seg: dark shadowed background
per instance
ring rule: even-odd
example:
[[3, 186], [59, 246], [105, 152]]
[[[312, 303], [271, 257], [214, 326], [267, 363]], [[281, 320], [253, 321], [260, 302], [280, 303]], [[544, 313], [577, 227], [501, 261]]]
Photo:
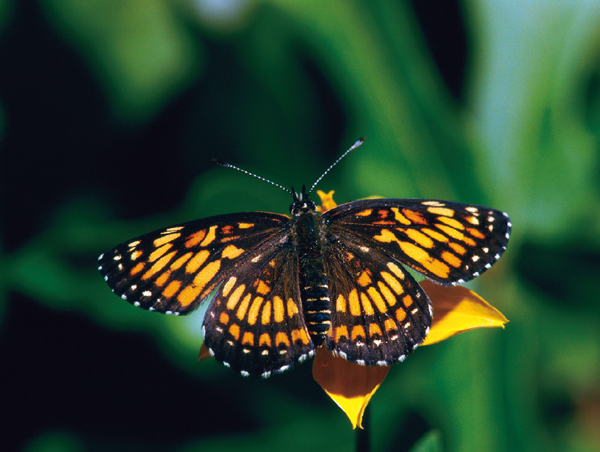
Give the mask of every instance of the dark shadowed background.
[[369, 196], [434, 198], [488, 205], [509, 212], [514, 227], [507, 253], [492, 269], [469, 286], [510, 319], [506, 329], [477, 330], [417, 351], [405, 363], [395, 366], [370, 405], [370, 432], [373, 451], [409, 451], [422, 437], [435, 431], [444, 451], [600, 451], [600, 200], [599, 134], [600, 130], [600, 3], [543, 1], [521, 5], [502, 1], [278, 0], [2, 0], [0, 4], [0, 445], [2, 451], [351, 451], [356, 438], [347, 419], [312, 379], [310, 362], [267, 380], [245, 379], [212, 361], [195, 362], [201, 344], [200, 315], [173, 318], [138, 310], [112, 294], [96, 269], [98, 255], [120, 242], [166, 225], [222, 213], [259, 210], [287, 213], [291, 196], [258, 180], [211, 164], [212, 157], [227, 161], [289, 187], [310, 184], [360, 136], [368, 140], [321, 181], [321, 190], [335, 190], [338, 204]]

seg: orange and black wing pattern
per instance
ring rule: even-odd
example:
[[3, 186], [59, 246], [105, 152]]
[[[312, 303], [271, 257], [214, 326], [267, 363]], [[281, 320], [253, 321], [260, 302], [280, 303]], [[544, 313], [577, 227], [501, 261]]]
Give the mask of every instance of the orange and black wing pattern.
[[429, 331], [432, 319], [432, 310], [428, 297], [409, 272], [405, 270], [399, 262], [373, 249], [367, 249], [362, 242], [356, 242], [352, 236], [346, 236], [342, 234], [339, 240], [330, 246], [325, 255], [327, 272], [334, 276], [330, 278], [331, 302], [331, 326], [327, 338], [327, 347], [333, 353], [350, 361], [363, 365], [390, 365], [404, 360], [425, 338]]
[[405, 268], [404, 264], [441, 284], [450, 285], [460, 284], [477, 276], [490, 267], [506, 249], [511, 227], [507, 214], [487, 207], [433, 200], [374, 199], [354, 202], [338, 206], [322, 215], [327, 224], [327, 240], [329, 244], [325, 252], [325, 263], [331, 290], [331, 327], [328, 333], [327, 346], [332, 352], [351, 361], [367, 365], [388, 365], [405, 359], [427, 336], [432, 320], [431, 304], [425, 292]]
[[216, 289], [204, 318], [203, 329], [205, 344], [215, 359], [242, 374], [267, 377], [272, 373], [280, 372], [314, 354], [314, 348], [302, 316], [301, 298], [298, 285], [298, 258], [291, 250], [288, 233], [290, 219], [282, 215], [256, 212], [225, 215], [194, 221], [153, 232], [119, 245], [100, 257], [100, 270], [109, 285], [117, 295], [134, 305], [146, 309], [174, 315], [185, 314], [192, 311]]
[[260, 248], [274, 242], [280, 241], [287, 232], [289, 218], [283, 215], [256, 212], [224, 215], [189, 222], [152, 232], [122, 243], [99, 257], [99, 269], [105, 280], [114, 292], [129, 303], [142, 308], [167, 314], [179, 315], [191, 312], [229, 275], [237, 272], [239, 268], [250, 263], [261, 253]]
[[[295, 216], [291, 219], [283, 215], [260, 212], [232, 214], [193, 221], [153, 232], [119, 245], [100, 257], [100, 271], [114, 292], [135, 306], [173, 315], [190, 313], [212, 294], [203, 322], [203, 333], [206, 346], [215, 359], [242, 374], [266, 377], [285, 370], [315, 353], [315, 338], [326, 336], [326, 345], [334, 354], [361, 365], [388, 365], [405, 359], [428, 335], [433, 313], [428, 297], [403, 264], [441, 284], [454, 285], [470, 280], [490, 268], [506, 249], [511, 227], [507, 214], [487, 207], [433, 200], [379, 199], [358, 201], [338, 206], [324, 213], [319, 220], [304, 191], [294, 197]], [[320, 334], [314, 324], [325, 327]]]
[[262, 247], [254, 259], [233, 275], [226, 279], [216, 295], [205, 316], [203, 330], [206, 345], [213, 356], [220, 362], [245, 376], [260, 376], [265, 378], [274, 373], [280, 373], [314, 354], [315, 348], [305, 324], [298, 280], [298, 256], [288, 244]]
[[343, 204], [327, 212], [323, 216], [330, 223], [329, 232], [332, 236], [339, 236], [346, 240], [361, 244], [362, 249], [374, 250], [408, 266], [432, 280], [443, 285], [461, 284], [476, 277], [492, 266], [506, 249], [512, 225], [505, 213], [488, 207], [434, 200], [406, 199], [370, 199]]

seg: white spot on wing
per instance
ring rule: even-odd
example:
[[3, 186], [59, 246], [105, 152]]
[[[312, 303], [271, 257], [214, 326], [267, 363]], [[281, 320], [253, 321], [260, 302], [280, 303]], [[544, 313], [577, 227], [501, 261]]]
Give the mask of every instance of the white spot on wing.
[[258, 255], [252, 259], [251, 260], [252, 263], [256, 263], [262, 258], [262, 254], [260, 254]]

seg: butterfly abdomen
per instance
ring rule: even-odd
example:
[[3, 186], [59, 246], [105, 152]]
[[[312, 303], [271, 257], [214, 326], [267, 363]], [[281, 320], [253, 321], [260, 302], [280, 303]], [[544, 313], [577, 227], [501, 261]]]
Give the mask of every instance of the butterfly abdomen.
[[316, 347], [321, 345], [330, 327], [331, 314], [329, 290], [324, 267], [321, 239], [322, 221], [319, 215], [313, 212], [308, 212], [298, 217], [295, 224], [296, 250], [299, 257], [299, 279], [303, 313], [307, 328], [313, 342]]

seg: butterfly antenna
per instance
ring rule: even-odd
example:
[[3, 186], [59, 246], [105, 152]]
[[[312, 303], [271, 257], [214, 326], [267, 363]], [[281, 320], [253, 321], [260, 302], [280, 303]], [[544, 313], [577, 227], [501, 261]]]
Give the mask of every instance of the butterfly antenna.
[[247, 171], [225, 162], [217, 159], [212, 159], [213, 163], [225, 167], [234, 169], [256, 178], [273, 185], [293, 195], [291, 191], [282, 186], [267, 179]]
[[358, 147], [365, 141], [365, 137], [362, 137], [358, 140], [343, 154], [320, 176], [312, 186], [308, 193], [309, 194], [311, 193], [316, 186], [328, 172], [340, 162], [345, 156]]

